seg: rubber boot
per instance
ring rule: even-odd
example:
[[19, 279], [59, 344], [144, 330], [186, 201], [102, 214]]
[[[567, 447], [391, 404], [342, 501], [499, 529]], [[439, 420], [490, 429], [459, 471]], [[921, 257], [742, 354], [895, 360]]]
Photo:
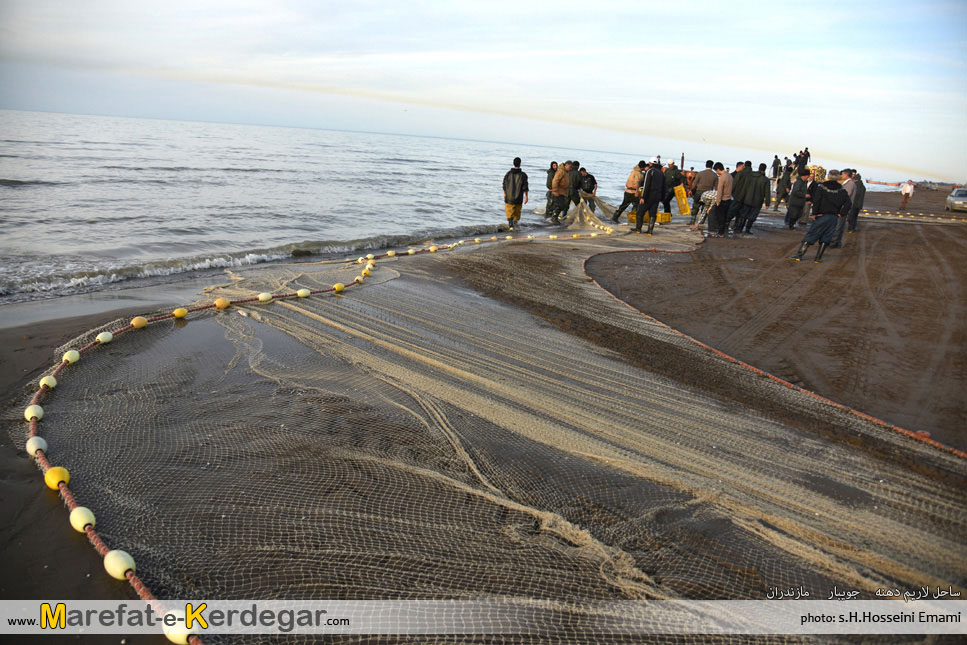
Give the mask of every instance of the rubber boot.
[[753, 235], [752, 230], [751, 231], [754, 221], [752, 220], [748, 220], [747, 218], [745, 228], [745, 233], [749, 235]]
[[805, 253], [811, 244], [807, 243], [804, 239], [801, 243], [797, 251], [796, 255], [790, 257], [790, 259], [797, 261], [801, 261]]
[[647, 231], [647, 235], [652, 235], [656, 221], [657, 217], [651, 217], [649, 220], [649, 225]]
[[744, 227], [745, 219], [746, 218], [736, 217], [733, 227], [732, 231], [733, 235], [739, 235], [742, 231]]
[[813, 263], [821, 263], [823, 254], [828, 245], [829, 244], [820, 242], [818, 248], [816, 256]]
[[508, 224], [508, 229], [509, 231], [513, 231], [514, 229], [514, 221], [513, 219], [509, 219], [507, 220]]

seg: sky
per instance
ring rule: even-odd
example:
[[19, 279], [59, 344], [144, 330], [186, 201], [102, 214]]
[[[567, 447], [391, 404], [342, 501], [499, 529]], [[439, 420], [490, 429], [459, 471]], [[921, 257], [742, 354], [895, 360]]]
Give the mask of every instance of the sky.
[[0, 0], [0, 108], [426, 135], [635, 153], [655, 152], [699, 158], [736, 149], [761, 152], [762, 162], [809, 147], [816, 161], [888, 169], [891, 176], [962, 181], [967, 177], [967, 2], [851, 2], [818, 10], [819, 3], [719, 1], [463, 1], [193, 0]]

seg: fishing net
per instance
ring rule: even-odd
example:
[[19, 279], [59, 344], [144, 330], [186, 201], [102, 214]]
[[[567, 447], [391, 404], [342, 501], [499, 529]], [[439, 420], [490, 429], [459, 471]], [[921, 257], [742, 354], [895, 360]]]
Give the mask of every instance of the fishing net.
[[[763, 599], [772, 587], [801, 587], [824, 599], [835, 584], [872, 594], [876, 588], [967, 584], [963, 461], [744, 370], [622, 304], [590, 282], [580, 267], [584, 257], [625, 244], [611, 236], [573, 240], [500, 242], [502, 252], [471, 244], [440, 253], [382, 259], [367, 281], [340, 294], [248, 304], [150, 324], [92, 352], [64, 372], [41, 425], [50, 460], [71, 470], [73, 495], [97, 514], [97, 529], [106, 542], [131, 552], [145, 581], [159, 597], [238, 599], [475, 599], [517, 597], [560, 603], [560, 619], [539, 637], [507, 634], [486, 642], [641, 642], [643, 636], [609, 632], [583, 604], [601, 601], [653, 599]], [[741, 406], [646, 368], [655, 347], [667, 347], [696, 374], [730, 374], [734, 386], [759, 393], [805, 421], [821, 418], [851, 437], [878, 437], [884, 453], [903, 451], [922, 466], [917, 469]], [[360, 270], [356, 261], [247, 269], [203, 298], [238, 298], [351, 283]], [[553, 318], [591, 321], [620, 331], [642, 353], [634, 359], [562, 331]], [[483, 294], [498, 289], [548, 312], [542, 317]], [[669, 232], [662, 243], [682, 251], [691, 243]], [[572, 227], [590, 220], [583, 206], [569, 213]], [[345, 636], [339, 642], [375, 642], [373, 637]], [[57, 352], [89, 342], [98, 329]], [[510, 267], [531, 266], [528, 273], [510, 273]], [[14, 438], [23, 447], [22, 421]]]

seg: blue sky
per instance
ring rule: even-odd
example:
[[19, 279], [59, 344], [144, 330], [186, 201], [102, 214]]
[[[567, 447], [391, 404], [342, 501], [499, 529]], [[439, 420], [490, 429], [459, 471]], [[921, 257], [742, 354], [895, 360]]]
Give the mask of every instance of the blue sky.
[[710, 156], [717, 150], [749, 149], [790, 154], [807, 144], [820, 162], [887, 168], [897, 175], [963, 181], [967, 172], [967, 2], [857, 2], [818, 11], [813, 3], [761, 2], [570, 2], [450, 2], [150, 1], [0, 0], [0, 108], [22, 109], [423, 134], [629, 152], [650, 151], [682, 140], [690, 157]]

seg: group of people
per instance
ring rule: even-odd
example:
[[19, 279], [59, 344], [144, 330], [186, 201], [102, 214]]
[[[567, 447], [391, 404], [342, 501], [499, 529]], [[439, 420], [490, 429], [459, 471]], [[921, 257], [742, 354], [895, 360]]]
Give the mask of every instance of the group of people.
[[[708, 219], [708, 237], [750, 234], [760, 212], [772, 203], [772, 186], [765, 163], [760, 163], [754, 171], [751, 161], [739, 161], [732, 172], [720, 162], [707, 161], [705, 169], [696, 173], [693, 168], [683, 173], [672, 161], [663, 167], [659, 156], [647, 161], [641, 160], [630, 172], [624, 186], [623, 199], [611, 219], [616, 223], [629, 206], [636, 215], [633, 230], [637, 233], [653, 234], [660, 204], [670, 214], [675, 188], [681, 185], [692, 199], [689, 225], [694, 231]], [[812, 172], [807, 165], [811, 157], [808, 147], [782, 162], [776, 154], [772, 163], [772, 177], [776, 182], [775, 211], [783, 200], [787, 202], [786, 226], [790, 229], [807, 222], [811, 212], [815, 218], [792, 259], [801, 260], [809, 245], [820, 243], [815, 262], [820, 262], [826, 247], [841, 248], [844, 232], [855, 232], [866, 189], [861, 177], [855, 169], [829, 170], [824, 181], [813, 181]], [[576, 161], [568, 160], [562, 164], [552, 161], [546, 172], [547, 204], [544, 216], [557, 224], [571, 206], [580, 202], [582, 193], [596, 195], [598, 185], [595, 177]], [[522, 203], [527, 203], [528, 181], [520, 166], [521, 158], [514, 158], [514, 166], [504, 177], [504, 195], [509, 230], [518, 229]], [[704, 211], [705, 215], [697, 225], [695, 220]], [[594, 200], [588, 200], [589, 209], [594, 210]]]
[[[576, 160], [566, 160], [562, 166], [555, 161], [551, 162], [546, 172], [547, 202], [544, 215], [554, 224], [560, 223], [560, 218], [567, 213], [571, 205], [580, 203], [580, 191], [596, 196], [597, 188], [597, 182], [595, 176], [591, 174]], [[589, 199], [588, 204], [590, 210], [595, 211], [595, 202]]]
[[[731, 226], [732, 235], [752, 235], [752, 228], [762, 209], [768, 207], [773, 199], [771, 182], [766, 173], [767, 165], [761, 162], [755, 171], [750, 160], [737, 162], [735, 171], [729, 172], [723, 163], [707, 160], [705, 170], [696, 174], [691, 191], [693, 201], [690, 225], [693, 229], [702, 224], [708, 217], [708, 237], [725, 237]], [[697, 216], [704, 210], [705, 214], [702, 221], [696, 225]]]
[[652, 157], [648, 163], [642, 160], [632, 169], [626, 181], [623, 200], [612, 217], [612, 222], [617, 223], [621, 215], [630, 205], [635, 213], [635, 224], [633, 230], [637, 233], [641, 233], [647, 217], [648, 223], [647, 234], [652, 236], [657, 219], [659, 203], [662, 207], [664, 213], [671, 213], [671, 201], [675, 194], [676, 187], [681, 186], [690, 178], [678, 168], [673, 161], [668, 162], [667, 168], [663, 168], [660, 157]]
[[811, 210], [814, 218], [800, 244], [798, 251], [791, 259], [801, 261], [807, 249], [814, 243], [819, 243], [814, 262], [820, 263], [826, 247], [841, 248], [844, 232], [854, 233], [857, 229], [858, 215], [864, 204], [866, 188], [859, 173], [854, 169], [848, 168], [842, 171], [830, 169], [823, 182], [811, 181], [811, 172], [807, 169], [799, 169], [799, 177], [791, 189], [785, 223], [792, 230], [798, 221], [807, 221]]

